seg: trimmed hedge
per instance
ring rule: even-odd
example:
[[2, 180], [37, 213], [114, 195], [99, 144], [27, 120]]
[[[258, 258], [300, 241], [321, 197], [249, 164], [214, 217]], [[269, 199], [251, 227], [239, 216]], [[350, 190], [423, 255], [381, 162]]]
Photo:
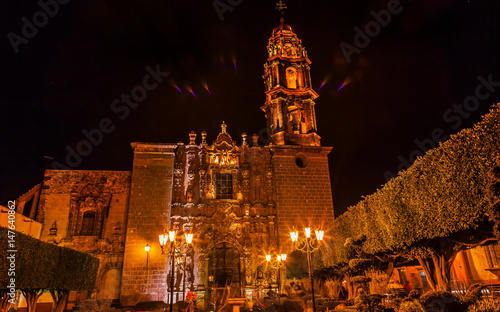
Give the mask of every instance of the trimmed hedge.
[[488, 172], [494, 167], [496, 158], [500, 156], [500, 104], [495, 104], [487, 115], [471, 128], [463, 130], [416, 160], [412, 166], [388, 182], [374, 194], [367, 196], [355, 206], [349, 207], [348, 211], [334, 220], [329, 234], [337, 241], [332, 247], [330, 262], [347, 261], [345, 248], [342, 246], [346, 239], [366, 235], [366, 241], [363, 245], [363, 252], [369, 254], [386, 253], [396, 253], [418, 243], [445, 237], [464, 230], [477, 229], [479, 222], [488, 221], [488, 209], [490, 205], [487, 194], [489, 179]]
[[[21, 233], [15, 231], [15, 246], [17, 251], [15, 265], [15, 276], [8, 276], [7, 272], [10, 264], [6, 247], [0, 248], [0, 289], [7, 289], [9, 286], [10, 278], [15, 278], [16, 289], [27, 290], [40, 289], [77, 290], [75, 291], [87, 290], [91, 291], [94, 287], [96, 281], [99, 265], [99, 259], [89, 254], [65, 247], [61, 247], [42, 241]], [[0, 227], [0, 237], [7, 237], [8, 229], [4, 227]], [[2, 240], [6, 245], [8, 240]]]

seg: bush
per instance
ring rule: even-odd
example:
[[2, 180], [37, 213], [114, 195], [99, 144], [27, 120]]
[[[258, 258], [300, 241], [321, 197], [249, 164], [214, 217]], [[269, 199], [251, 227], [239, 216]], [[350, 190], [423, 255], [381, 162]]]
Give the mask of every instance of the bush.
[[351, 281], [354, 283], [367, 283], [371, 282], [371, 278], [369, 277], [363, 276], [359, 275], [361, 276], [357, 276], [353, 277]]
[[459, 298], [449, 292], [445, 291], [431, 291], [421, 297], [420, 302], [423, 307], [425, 312], [460, 312], [465, 310]]
[[408, 293], [408, 297], [409, 299], [413, 299], [415, 300], [420, 298], [421, 297], [421, 293], [418, 290], [414, 289], [416, 290], [411, 290], [409, 294]]
[[369, 312], [367, 311], [374, 312], [380, 312], [384, 311], [385, 307], [381, 304], [381, 302], [384, 297], [384, 296], [378, 294], [370, 295], [366, 295], [362, 289], [360, 289], [360, 291], [354, 301], [357, 311], [362, 312]]
[[[17, 289], [26, 290], [46, 289], [51, 290], [92, 290], [95, 286], [99, 265], [99, 259], [92, 255], [72, 249], [64, 247], [60, 247], [34, 238], [19, 232], [15, 232], [16, 247], [18, 251], [16, 255], [16, 267], [15, 276]], [[0, 249], [0, 268], [2, 272], [7, 272], [8, 266], [7, 249]], [[7, 274], [0, 275], [0, 289], [6, 289], [8, 284]], [[0, 227], [0, 237], [7, 237], [8, 229], [4, 227]]]
[[495, 299], [483, 298], [477, 302], [472, 304], [468, 307], [468, 312], [500, 312], [500, 299], [496, 298]]
[[407, 299], [401, 303], [398, 309], [398, 312], [424, 312], [424, 310], [422, 306], [418, 301], [414, 300], [409, 300]]
[[297, 300], [285, 300], [281, 306], [280, 305], [279, 311], [294, 312], [300, 312], [304, 311], [304, 307], [302, 302]]
[[485, 284], [479, 284], [479, 283], [471, 286], [469, 290], [463, 298], [463, 300], [464, 304], [469, 305], [473, 304], [481, 300], [483, 295], [482, 291], [488, 288]]

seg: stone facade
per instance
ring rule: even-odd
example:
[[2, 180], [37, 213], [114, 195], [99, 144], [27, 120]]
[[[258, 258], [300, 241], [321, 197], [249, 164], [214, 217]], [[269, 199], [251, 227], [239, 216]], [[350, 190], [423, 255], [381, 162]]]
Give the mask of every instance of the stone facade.
[[[169, 301], [167, 294], [171, 289], [174, 294], [174, 301], [183, 300], [186, 289], [197, 291], [201, 303], [208, 307], [218, 287], [231, 286], [235, 296], [250, 297], [253, 289], [259, 286], [276, 286], [279, 278], [277, 269], [266, 268], [265, 254], [291, 253], [293, 247], [288, 234], [291, 229], [308, 226], [325, 228], [334, 218], [328, 162], [329, 147], [321, 147], [317, 130], [314, 101], [318, 96], [311, 86], [307, 53], [291, 27], [283, 22], [273, 30], [268, 47], [269, 56], [265, 65], [266, 103], [261, 109], [266, 113], [268, 131], [273, 144], [259, 147], [259, 137], [254, 133], [249, 143], [247, 134], [242, 134], [242, 144], [238, 145], [228, 132], [224, 121], [217, 137], [211, 144], [207, 143], [207, 132], [201, 132], [201, 141], [194, 132], [189, 133], [189, 144], [132, 143], [134, 158], [132, 172], [102, 171], [71, 171], [47, 170], [43, 186], [30, 190], [34, 194], [42, 188], [39, 208], [35, 216], [44, 226], [41, 239], [95, 254], [101, 259], [97, 295], [101, 298], [120, 299], [122, 305], [131, 305], [145, 301]], [[185, 233], [194, 233], [193, 247], [180, 244], [174, 253], [166, 246], [160, 246], [159, 236], [175, 229], [179, 238]], [[172, 269], [172, 257], [178, 260]], [[147, 253], [143, 247], [147, 245], [151, 248]]]
[[[63, 246], [94, 254], [100, 259], [100, 267], [96, 290], [101, 298], [117, 299], [117, 291], [113, 285], [120, 284], [124, 253], [125, 231], [129, 206], [130, 181], [131, 173], [124, 171], [83, 171], [47, 170], [45, 174], [39, 209], [35, 219], [43, 224], [41, 240], [51, 242]], [[111, 270], [115, 270], [115, 274], [109, 274]]]

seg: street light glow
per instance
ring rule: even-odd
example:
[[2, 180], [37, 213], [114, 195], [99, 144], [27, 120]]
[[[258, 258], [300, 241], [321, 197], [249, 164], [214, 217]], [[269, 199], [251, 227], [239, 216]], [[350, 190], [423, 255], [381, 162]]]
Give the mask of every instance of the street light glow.
[[315, 231], [317, 240], [319, 241], [323, 240], [324, 233], [325, 232], [321, 230], [317, 230]]
[[176, 233], [175, 230], [171, 230], [173, 231], [169, 231], [169, 238], [170, 242], [174, 242], [175, 241], [175, 237]]
[[185, 239], [187, 244], [191, 244], [193, 239], [193, 234], [191, 233], [186, 233], [185, 235]]
[[168, 239], [168, 235], [162, 235], [164, 234], [160, 235], [159, 236], [160, 246], [162, 246], [162, 247], [167, 243]]
[[311, 228], [306, 228], [304, 229], [306, 238], [310, 238], [311, 232]]
[[294, 232], [290, 232], [291, 239], [293, 242], [297, 242], [298, 238], [298, 233], [299, 235], [298, 231], [292, 231]]

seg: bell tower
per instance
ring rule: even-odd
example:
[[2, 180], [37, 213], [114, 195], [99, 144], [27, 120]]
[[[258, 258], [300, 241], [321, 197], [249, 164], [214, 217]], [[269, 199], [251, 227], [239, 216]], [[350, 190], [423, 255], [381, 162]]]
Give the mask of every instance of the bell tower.
[[[306, 50], [290, 25], [285, 24], [282, 16], [279, 25], [273, 29], [267, 45], [268, 57], [264, 67], [264, 76], [266, 103], [260, 108], [265, 112], [267, 120], [267, 127], [274, 145], [320, 146], [320, 138], [317, 132], [314, 100], [319, 96], [312, 88], [310, 73], [310, 66], [311, 62], [308, 58]], [[284, 4], [280, 1], [276, 7], [283, 13]]]
[[[325, 229], [334, 219], [334, 215], [328, 158], [332, 148], [320, 145], [320, 137], [316, 132], [315, 100], [319, 96], [312, 88], [310, 73], [311, 62], [301, 41], [290, 26], [286, 24], [282, 15], [279, 25], [273, 29], [268, 45], [268, 57], [264, 66], [264, 75], [266, 102], [261, 108], [266, 113], [268, 133], [271, 135], [272, 143], [268, 146], [272, 161], [274, 199], [276, 204], [277, 228], [279, 247], [282, 252], [289, 253], [294, 249], [288, 233], [293, 228], [301, 228], [309, 226], [315, 229]], [[281, 0], [277, 4], [277, 9], [281, 11], [286, 7]]]

